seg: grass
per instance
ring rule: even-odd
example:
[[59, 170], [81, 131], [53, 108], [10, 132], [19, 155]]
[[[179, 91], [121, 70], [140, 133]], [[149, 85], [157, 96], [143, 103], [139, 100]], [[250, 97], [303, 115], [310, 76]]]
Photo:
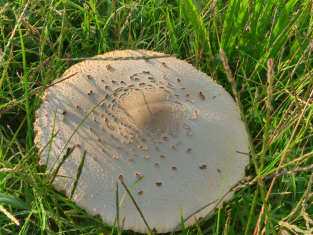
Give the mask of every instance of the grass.
[[[251, 164], [247, 170], [248, 180], [228, 203], [193, 227], [185, 229], [175, 234], [313, 234], [313, 173], [313, 93], [313, 0], [218, 0], [200, 1], [184, 0], [180, 1], [142, 0], [135, 1], [77, 0], [18, 0], [6, 1], [0, 0], [0, 229], [0, 234], [108, 234], [121, 232], [104, 224], [99, 218], [90, 216], [48, 185], [49, 178], [38, 164], [38, 153], [33, 144], [34, 133], [32, 125], [35, 111], [40, 105], [41, 87], [48, 85], [62, 74], [66, 68], [75, 62], [70, 58], [91, 56], [116, 49], [136, 49], [143, 48], [177, 55], [208, 74], [232, 94], [241, 107], [243, 118], [249, 130]], [[129, 231], [121, 234], [135, 234]]]

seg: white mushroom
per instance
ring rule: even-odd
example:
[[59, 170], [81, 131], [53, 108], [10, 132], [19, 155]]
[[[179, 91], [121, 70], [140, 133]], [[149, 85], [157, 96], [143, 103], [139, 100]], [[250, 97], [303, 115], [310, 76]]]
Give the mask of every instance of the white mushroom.
[[[205, 216], [215, 208], [219, 198], [244, 176], [244, 170], [249, 161], [249, 157], [243, 153], [249, 153], [247, 135], [237, 107], [229, 94], [204, 73], [198, 71], [186, 62], [173, 57], [145, 59], [116, 60], [88, 60], [75, 64], [64, 73], [63, 77], [75, 74], [70, 78], [46, 90], [43, 103], [36, 114], [37, 118], [34, 126], [37, 133], [35, 140], [37, 147], [42, 150], [40, 164], [47, 164], [48, 171], [55, 169], [60, 162], [68, 147], [77, 146], [61, 167], [53, 183], [57, 190], [63, 191], [70, 197], [84, 151], [86, 151], [85, 163], [72, 199], [75, 203], [93, 215], [99, 214], [105, 222], [112, 225], [115, 218], [115, 184], [121, 176], [126, 184], [130, 186], [143, 177], [132, 189], [132, 193], [150, 226], [158, 232], [166, 232], [174, 230], [180, 223], [180, 212], [186, 218], [211, 202], [213, 203], [199, 212], [185, 222], [185, 226], [190, 226], [197, 219]], [[147, 229], [127, 194], [120, 207], [120, 217], [125, 219], [123, 228], [146, 233]], [[164, 54], [143, 50], [112, 51], [96, 57], [131, 57], [159, 55]]]

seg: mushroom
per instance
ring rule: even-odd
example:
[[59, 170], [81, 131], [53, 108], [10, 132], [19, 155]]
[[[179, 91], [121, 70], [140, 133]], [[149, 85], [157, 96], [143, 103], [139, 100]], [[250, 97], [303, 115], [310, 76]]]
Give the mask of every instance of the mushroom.
[[[41, 151], [40, 164], [45, 164], [50, 172], [56, 169], [62, 160], [67, 148], [75, 147], [68, 158], [63, 162], [53, 183], [56, 189], [63, 192], [70, 198], [74, 185], [76, 187], [71, 199], [78, 205], [92, 215], [100, 215], [104, 222], [113, 225], [116, 213], [115, 200], [116, 183], [122, 178], [126, 185], [131, 186], [131, 192], [151, 228], [161, 233], [175, 230], [180, 223], [181, 213], [186, 220], [184, 226], [190, 226], [198, 219], [207, 215], [223, 201], [230, 198], [230, 194], [222, 200], [221, 196], [243, 177], [245, 168], [249, 161], [247, 154], [241, 154], [249, 152], [247, 134], [237, 106], [229, 94], [209, 77], [186, 62], [172, 57], [161, 57], [165, 54], [143, 50], [124, 50], [110, 52], [76, 64], [65, 71], [62, 77], [71, 77], [49, 88], [45, 92], [41, 106], [37, 111], [34, 126], [36, 133], [35, 144]], [[124, 220], [123, 228], [146, 233], [147, 229], [130, 198], [126, 195], [120, 203], [119, 214]], [[77, 172], [84, 155], [85, 160], [78, 182], [75, 183]], [[115, 57], [129, 57], [129, 60], [114, 60]], [[157, 56], [147, 60], [144, 56]]]

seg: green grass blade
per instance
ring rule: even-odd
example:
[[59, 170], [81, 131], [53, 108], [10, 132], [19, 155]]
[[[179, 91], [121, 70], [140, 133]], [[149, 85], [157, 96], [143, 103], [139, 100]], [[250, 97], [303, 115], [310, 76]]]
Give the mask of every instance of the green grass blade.
[[73, 196], [77, 187], [79, 179], [80, 179], [80, 176], [82, 172], [82, 168], [83, 169], [86, 156], [87, 151], [85, 150], [82, 157], [80, 164], [78, 168], [75, 180], [73, 188], [70, 195], [70, 199], [72, 199]]
[[167, 11], [166, 20], [167, 25], [171, 42], [173, 46], [174, 51], [175, 53], [179, 53], [180, 52], [179, 47], [177, 42], [177, 38], [175, 34], [174, 27], [172, 23], [172, 20], [171, 20], [169, 11]]
[[192, 0], [184, 0], [182, 1], [181, 1], [183, 13], [186, 23], [192, 25], [193, 31], [195, 35], [196, 41], [194, 45], [195, 45], [195, 52], [197, 55], [200, 59], [203, 53], [203, 50], [212, 54], [212, 53], [209, 42], [207, 31], [201, 16], [200, 16], [196, 7]]
[[20, 199], [13, 196], [10, 196], [3, 193], [0, 193], [0, 204], [7, 205], [9, 205], [13, 207], [13, 208], [20, 209], [30, 209], [30, 206], [26, 203]]

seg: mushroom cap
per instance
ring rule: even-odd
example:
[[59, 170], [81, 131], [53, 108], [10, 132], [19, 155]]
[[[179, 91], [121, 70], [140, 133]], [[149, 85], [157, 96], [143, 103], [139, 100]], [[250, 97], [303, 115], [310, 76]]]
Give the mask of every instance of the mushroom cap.
[[[52, 171], [57, 167], [68, 148], [75, 146], [74, 150], [61, 166], [53, 183], [56, 189], [63, 192], [70, 197], [76, 178], [77, 173], [84, 151], [86, 151], [85, 161], [72, 199], [77, 205], [93, 215], [100, 215], [105, 222], [112, 225], [116, 215], [116, 184], [121, 178], [130, 187], [132, 195], [143, 213], [150, 227], [161, 233], [175, 230], [180, 223], [181, 215], [186, 219], [185, 226], [190, 226], [198, 219], [205, 216], [218, 206], [219, 201], [226, 192], [244, 176], [245, 168], [250, 159], [245, 153], [249, 152], [247, 134], [237, 106], [229, 94], [209, 77], [186, 62], [173, 57], [145, 59], [113, 60], [117, 57], [162, 56], [165, 54], [143, 50], [123, 50], [110, 52], [76, 64], [67, 69], [61, 79], [70, 76], [68, 79], [56, 84], [45, 91], [42, 104], [36, 113], [35, 129], [36, 133], [35, 144], [42, 151], [40, 163], [47, 165], [47, 170]], [[120, 186], [120, 219], [124, 221], [123, 228], [139, 232], [149, 232], [130, 198]], [[231, 193], [220, 201], [225, 201], [231, 197]], [[100, 60], [110, 56], [112, 60]]]

